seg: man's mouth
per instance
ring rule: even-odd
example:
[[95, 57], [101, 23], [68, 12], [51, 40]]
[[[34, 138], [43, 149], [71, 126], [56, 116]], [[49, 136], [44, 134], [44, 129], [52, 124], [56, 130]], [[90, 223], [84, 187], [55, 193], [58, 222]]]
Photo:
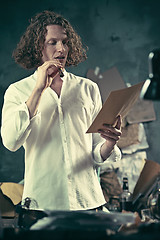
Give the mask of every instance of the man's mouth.
[[61, 60], [65, 59], [65, 57], [63, 56], [59, 56], [57, 57], [56, 58], [56, 59]]

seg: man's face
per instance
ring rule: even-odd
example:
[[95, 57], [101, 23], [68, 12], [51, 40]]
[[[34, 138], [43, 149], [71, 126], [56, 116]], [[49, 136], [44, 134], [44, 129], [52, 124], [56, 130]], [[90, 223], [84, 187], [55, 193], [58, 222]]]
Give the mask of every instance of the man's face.
[[64, 28], [58, 25], [48, 25], [47, 28], [47, 32], [44, 45], [44, 48], [42, 52], [43, 56], [42, 55], [42, 60], [43, 64], [45, 61], [53, 60], [57, 60], [65, 67], [66, 62], [68, 54], [68, 47], [67, 42], [68, 44], [68, 39], [65, 31]]

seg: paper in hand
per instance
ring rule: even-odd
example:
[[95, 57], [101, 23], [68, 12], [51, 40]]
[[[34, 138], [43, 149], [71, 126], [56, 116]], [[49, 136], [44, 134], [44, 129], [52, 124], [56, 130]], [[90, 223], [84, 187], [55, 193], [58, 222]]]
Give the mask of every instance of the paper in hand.
[[114, 91], [111, 91], [111, 92], [108, 97], [97, 116], [89, 128], [86, 133], [93, 133], [98, 132], [99, 129], [103, 129], [103, 124], [108, 124], [113, 125], [115, 122], [117, 116], [120, 115], [121, 115], [122, 119], [126, 116], [129, 111], [134, 104], [139, 98], [140, 94], [140, 92], [144, 83], [144, 81], [130, 87]]

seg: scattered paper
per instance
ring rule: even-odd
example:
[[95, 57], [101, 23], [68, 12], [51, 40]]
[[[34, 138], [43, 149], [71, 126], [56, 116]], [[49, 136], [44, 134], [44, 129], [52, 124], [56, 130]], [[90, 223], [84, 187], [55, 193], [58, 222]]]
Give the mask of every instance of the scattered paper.
[[21, 202], [22, 199], [23, 189], [24, 188], [23, 185], [15, 183], [9, 182], [4, 182], [6, 183], [2, 183], [1, 188], [2, 191], [4, 195], [5, 195], [12, 201], [14, 205], [16, 205]]
[[106, 100], [109, 95], [111, 91], [113, 91], [125, 88], [126, 86], [126, 85], [121, 76], [119, 72], [116, 67], [113, 67], [102, 73], [100, 72], [100, 68], [98, 67], [96, 67], [95, 70], [91, 69], [88, 70], [87, 74], [87, 78], [88, 78], [97, 83], [100, 90], [101, 95], [103, 103]]
[[139, 142], [126, 147], [123, 147], [121, 150], [123, 154], [131, 154], [136, 152], [140, 150], [143, 150], [149, 148], [149, 145], [148, 144], [146, 135], [143, 123], [139, 123], [138, 126], [139, 124], [138, 133], [138, 138]]
[[138, 100], [134, 105], [129, 112], [126, 117], [127, 122], [130, 124], [144, 122], [152, 121], [156, 120], [156, 116], [154, 108], [153, 102], [148, 100], [144, 100], [138, 99]]

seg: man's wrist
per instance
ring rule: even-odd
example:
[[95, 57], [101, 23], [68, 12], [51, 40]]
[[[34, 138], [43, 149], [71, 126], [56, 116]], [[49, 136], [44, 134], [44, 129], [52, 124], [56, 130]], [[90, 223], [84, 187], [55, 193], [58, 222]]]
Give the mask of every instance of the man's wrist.
[[101, 147], [100, 149], [100, 153], [103, 160], [104, 161], [108, 158], [109, 158], [112, 153], [114, 149], [114, 146], [110, 147], [112, 148], [109, 147], [107, 142], [104, 142]]

